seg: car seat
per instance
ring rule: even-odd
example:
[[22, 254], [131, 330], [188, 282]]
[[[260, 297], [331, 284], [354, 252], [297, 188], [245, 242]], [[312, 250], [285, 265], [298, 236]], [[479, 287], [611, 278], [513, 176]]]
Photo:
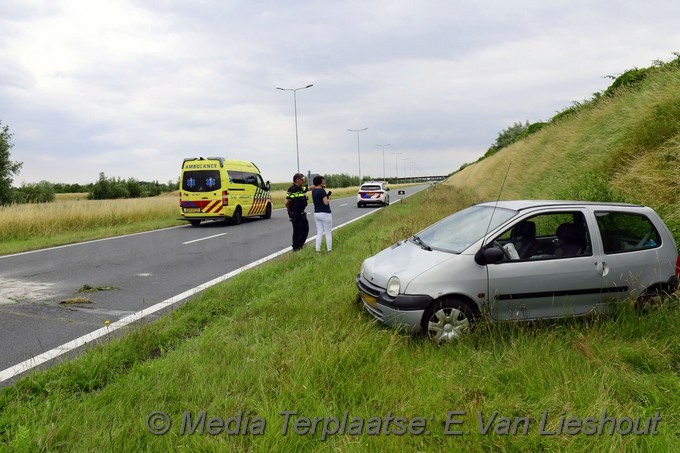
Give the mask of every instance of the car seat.
[[572, 223], [563, 223], [556, 229], [556, 235], [558, 239], [558, 243], [553, 254], [559, 256], [575, 256], [583, 253], [585, 246], [585, 236], [582, 230]]
[[536, 226], [534, 222], [530, 221], [525, 221], [518, 224], [513, 231], [513, 242], [520, 259], [526, 259], [532, 256], [537, 243], [536, 236]]

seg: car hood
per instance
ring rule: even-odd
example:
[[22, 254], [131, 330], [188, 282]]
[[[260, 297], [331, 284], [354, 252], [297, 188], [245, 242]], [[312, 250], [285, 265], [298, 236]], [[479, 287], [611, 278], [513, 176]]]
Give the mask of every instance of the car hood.
[[452, 253], [433, 250], [427, 250], [409, 241], [405, 240], [394, 245], [365, 260], [362, 269], [362, 276], [371, 283], [386, 289], [388, 280], [395, 275], [400, 278], [402, 290], [414, 279], [426, 271], [448, 260], [455, 259], [458, 255]]

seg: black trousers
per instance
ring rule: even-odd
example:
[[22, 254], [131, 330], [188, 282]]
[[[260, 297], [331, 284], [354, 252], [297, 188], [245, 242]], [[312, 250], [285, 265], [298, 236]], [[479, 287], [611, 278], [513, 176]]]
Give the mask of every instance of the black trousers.
[[308, 236], [309, 230], [309, 224], [305, 213], [299, 213], [291, 216], [291, 220], [293, 227], [292, 244], [293, 250], [301, 250]]

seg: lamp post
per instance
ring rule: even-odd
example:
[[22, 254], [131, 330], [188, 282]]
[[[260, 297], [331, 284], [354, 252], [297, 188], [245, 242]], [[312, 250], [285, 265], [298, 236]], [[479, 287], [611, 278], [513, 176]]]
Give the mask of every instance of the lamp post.
[[404, 153], [399, 152], [401, 153], [393, 153], [395, 156], [396, 177], [396, 182], [394, 183], [398, 184], [398, 156]]
[[357, 146], [358, 154], [359, 174], [359, 183], [361, 186], [362, 180], [361, 170], [360, 153], [360, 149], [359, 134], [360, 132], [368, 129], [369, 128], [364, 128], [362, 129], [356, 129], [358, 130], [350, 129], [346, 129], [349, 131], [358, 133], [357, 134]]
[[406, 164], [406, 161], [409, 161], [410, 163], [410, 159], [408, 158], [403, 158], [400, 160], [404, 161], [404, 176], [405, 180], [408, 179]]
[[377, 146], [382, 148], [383, 166], [383, 181], [386, 181], [385, 166], [385, 152], [384, 148], [387, 146], [390, 146], [390, 144], [385, 144], [383, 145], [377, 145]]
[[297, 114], [296, 91], [309, 88], [313, 86], [313, 84], [306, 85], [308, 86], [298, 88], [290, 89], [278, 87], [276, 89], [284, 91], [293, 91], [294, 102], [295, 128], [296, 148], [297, 164], [297, 173], [301, 172], [300, 171], [299, 152], [298, 129]]

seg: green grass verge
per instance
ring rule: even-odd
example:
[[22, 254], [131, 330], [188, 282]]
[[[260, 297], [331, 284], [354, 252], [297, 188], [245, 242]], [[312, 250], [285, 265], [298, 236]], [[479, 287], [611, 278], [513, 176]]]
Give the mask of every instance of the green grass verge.
[[[642, 317], [628, 306], [612, 317], [547, 323], [482, 325], [458, 344], [438, 348], [423, 340], [376, 324], [356, 301], [354, 277], [363, 259], [470, 202], [451, 187], [437, 186], [334, 233], [334, 254], [316, 257], [312, 248], [286, 255], [211, 288], [155, 322], [144, 324], [55, 368], [31, 374], [0, 393], [0, 449], [24, 451], [390, 451], [674, 451], [680, 431], [680, 347], [677, 306], [673, 302]], [[603, 412], [626, 423], [625, 417], [644, 421], [659, 415], [655, 435], [611, 434], [606, 423], [603, 434], [557, 434], [561, 417], [593, 417], [600, 422]], [[322, 435], [322, 424], [316, 433], [297, 434], [291, 425], [283, 435], [284, 411], [297, 412], [289, 421], [319, 418], [333, 427], [333, 417], [361, 417], [366, 423], [359, 434]], [[421, 434], [370, 434], [376, 427], [374, 417], [385, 419], [389, 416], [423, 420], [427, 430]], [[240, 414], [250, 420], [238, 427], [264, 434], [228, 434], [214, 425], [215, 434], [209, 434], [209, 418], [230, 419]], [[147, 417], [156, 410], [168, 414], [173, 423], [167, 434], [153, 435], [147, 427]], [[203, 434], [181, 434], [183, 414], [189, 413], [194, 424], [203, 410], [207, 416]], [[497, 417], [486, 434], [480, 433], [479, 413], [485, 426], [496, 412]], [[514, 435], [501, 418], [521, 421]], [[462, 431], [461, 435], [445, 435], [446, 421], [460, 420], [462, 424], [449, 424], [449, 431]], [[539, 425], [544, 414], [547, 420], [542, 434]]]

